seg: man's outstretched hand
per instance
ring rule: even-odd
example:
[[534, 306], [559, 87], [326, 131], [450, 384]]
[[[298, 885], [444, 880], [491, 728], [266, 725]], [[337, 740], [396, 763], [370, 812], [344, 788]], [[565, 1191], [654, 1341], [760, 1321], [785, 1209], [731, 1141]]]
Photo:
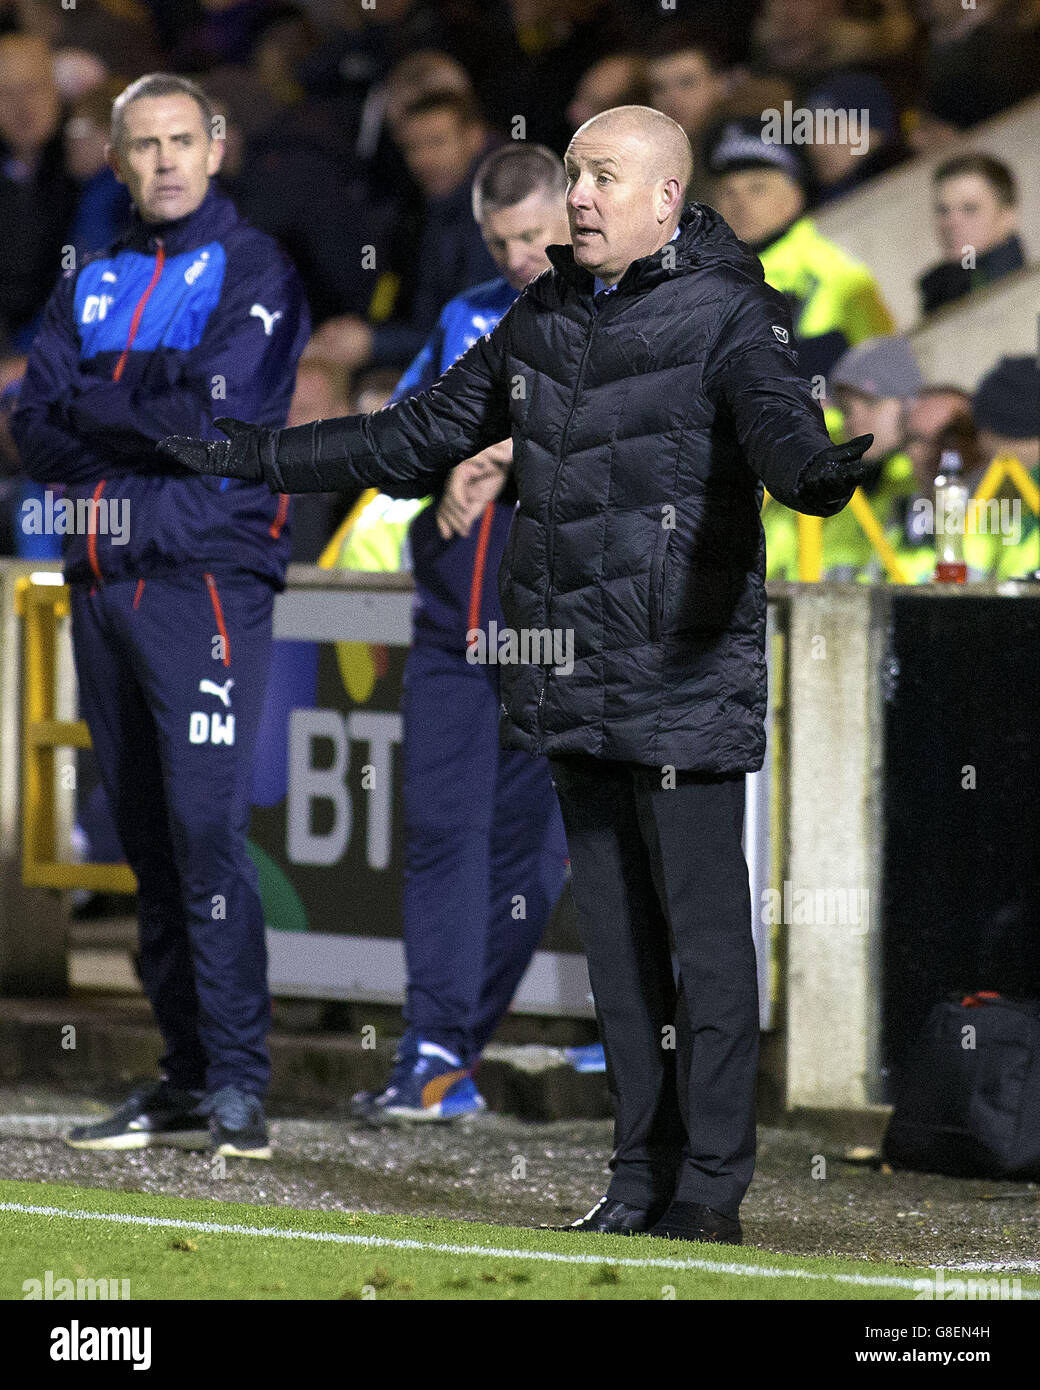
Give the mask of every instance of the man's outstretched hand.
[[862, 482], [876, 471], [876, 464], [864, 461], [864, 456], [874, 442], [873, 434], [866, 434], [839, 445], [822, 450], [812, 458], [799, 479], [799, 493], [805, 501], [816, 504], [829, 505], [848, 498]]
[[213, 422], [228, 436], [227, 440], [209, 441], [183, 436], [168, 436], [158, 443], [159, 450], [197, 473], [231, 477], [260, 482], [266, 479], [260, 450], [261, 442], [271, 434], [270, 430], [227, 417], [221, 417]]

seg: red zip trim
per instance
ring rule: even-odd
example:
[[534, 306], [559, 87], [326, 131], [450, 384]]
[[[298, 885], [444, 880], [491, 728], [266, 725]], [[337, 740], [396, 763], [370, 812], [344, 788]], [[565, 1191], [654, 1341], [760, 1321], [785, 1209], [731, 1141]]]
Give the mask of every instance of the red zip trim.
[[230, 644], [224, 620], [216, 583], [211, 573], [206, 572], [204, 576], [209, 592], [217, 623], [218, 631], [224, 642], [224, 653], [223, 665], [230, 666]]
[[94, 506], [91, 511], [88, 523], [87, 548], [88, 559], [98, 584], [103, 584], [103, 579], [99, 565], [97, 549], [97, 531], [96, 527], [97, 511], [97, 505], [106, 483], [106, 479], [101, 479], [96, 485], [93, 495]]
[[489, 503], [484, 512], [478, 537], [469, 602], [467, 631], [472, 631], [479, 626], [484, 575], [487, 551], [493, 517], [494, 503]]
[[133, 607], [135, 610], [138, 608], [143, 592], [145, 585], [145, 581], [143, 578], [138, 581], [133, 602]]
[[155, 267], [151, 279], [136, 306], [131, 321], [127, 341], [113, 371], [112, 380], [119, 381], [123, 372], [132, 345], [136, 336], [145, 306], [161, 275], [165, 259], [164, 243], [159, 240], [156, 255]]
[[[115, 382], [120, 380], [132, 345], [137, 333], [144, 308], [161, 275], [165, 258], [164, 246], [160, 240], [157, 251], [155, 267], [150, 281], [134, 310], [125, 347], [114, 368], [112, 378]], [[95, 508], [91, 515], [87, 543], [88, 560], [99, 584], [104, 583], [99, 564], [97, 550], [96, 515], [96, 505], [105, 486], [106, 479], [101, 479], [97, 485], [93, 495]], [[133, 605], [137, 608], [137, 598]]]
[[288, 510], [290, 498], [289, 494], [281, 493], [279, 496], [279, 505], [277, 514], [269, 529], [269, 533], [273, 540], [278, 538], [285, 522]]

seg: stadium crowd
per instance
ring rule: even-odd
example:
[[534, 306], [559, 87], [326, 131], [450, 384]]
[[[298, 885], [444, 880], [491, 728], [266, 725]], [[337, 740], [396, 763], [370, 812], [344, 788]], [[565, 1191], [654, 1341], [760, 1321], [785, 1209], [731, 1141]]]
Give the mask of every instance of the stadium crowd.
[[[5, 0], [0, 18], [0, 553], [54, 557], [61, 537], [25, 534], [21, 506], [40, 486], [24, 478], [6, 425], [46, 299], [62, 269], [113, 242], [129, 215], [129, 198], [104, 158], [112, 99], [129, 81], [150, 70], [180, 71], [201, 81], [222, 123], [227, 148], [217, 182], [248, 220], [277, 239], [300, 271], [315, 328], [302, 362], [290, 424], [385, 401], [453, 297], [497, 273], [471, 209], [472, 174], [488, 151], [513, 139], [538, 142], [561, 154], [576, 126], [608, 106], [653, 104], [684, 126], [698, 159], [688, 196], [715, 206], [763, 260], [768, 281], [789, 297], [804, 370], [825, 380], [832, 428], [842, 429], [834, 370], [847, 350], [895, 331], [873, 272], [820, 233], [813, 214], [917, 154], [935, 154], [983, 121], [1040, 91], [1040, 4], [1029, 0], [775, 0], [376, 0], [78, 0], [68, 8]], [[891, 541], [916, 578], [930, 577], [929, 564], [905, 522], [914, 493], [930, 489], [945, 431], [954, 428], [977, 481], [989, 448], [1010, 447], [1035, 468], [1035, 366], [1020, 358], [999, 364], [975, 396], [921, 378], [915, 367], [882, 389], [867, 371], [842, 382], [842, 400], [878, 417], [891, 400], [893, 428], [876, 431], [877, 481], [867, 492]], [[936, 264], [920, 281], [920, 312], [925, 316], [1024, 266], [1016, 175], [994, 151], [982, 148], [944, 160], [934, 177]], [[763, 136], [764, 112], [784, 108], [866, 114], [861, 137], [798, 142]], [[883, 574], [855, 519], [843, 514], [824, 528], [824, 574], [875, 579]], [[315, 561], [356, 498], [339, 496], [296, 499], [292, 557]], [[771, 577], [794, 577], [795, 519], [785, 508], [766, 504]], [[1005, 545], [977, 573], [1024, 569], [1026, 552]]]

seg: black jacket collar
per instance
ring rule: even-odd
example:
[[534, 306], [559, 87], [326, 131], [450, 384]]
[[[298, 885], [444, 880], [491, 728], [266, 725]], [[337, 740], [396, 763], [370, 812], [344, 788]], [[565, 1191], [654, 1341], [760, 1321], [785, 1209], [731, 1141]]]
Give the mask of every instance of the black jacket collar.
[[[680, 236], [658, 250], [631, 263], [618, 283], [618, 294], [641, 293], [664, 281], [719, 262], [726, 262], [738, 267], [758, 281], [764, 280], [761, 264], [748, 247], [738, 240], [720, 214], [706, 204], [692, 203], [686, 205], [680, 219]], [[594, 274], [575, 263], [571, 245], [550, 245], [546, 252], [555, 273], [565, 283], [591, 296], [594, 285]], [[674, 257], [664, 254], [674, 246]]]

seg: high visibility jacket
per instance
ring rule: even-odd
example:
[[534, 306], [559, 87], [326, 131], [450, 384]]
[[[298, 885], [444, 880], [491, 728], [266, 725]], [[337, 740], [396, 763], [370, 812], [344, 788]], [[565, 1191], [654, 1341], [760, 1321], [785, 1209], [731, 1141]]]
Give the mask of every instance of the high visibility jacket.
[[[870, 541], [850, 507], [834, 516], [823, 520], [821, 533], [822, 551], [821, 579], [865, 580], [885, 578], [885, 573]], [[796, 514], [771, 498], [764, 508], [762, 517], [767, 549], [767, 579], [798, 580], [798, 534]], [[901, 503], [912, 495], [915, 489], [912, 463], [908, 456], [897, 452], [886, 460], [878, 483], [864, 494], [883, 529], [892, 526]]]
[[[1020, 577], [1040, 567], [1040, 525], [1035, 514], [1021, 502], [1020, 525], [1004, 531], [1000, 529], [1007, 520], [1006, 497], [992, 499], [989, 511], [969, 511], [965, 519], [964, 554], [970, 580], [1000, 580]], [[903, 516], [889, 528], [886, 537], [895, 549], [908, 583], [927, 582], [933, 578], [936, 560], [934, 537], [929, 533], [916, 542], [912, 534], [913, 529]]]
[[868, 338], [893, 334], [896, 326], [870, 270], [821, 234], [810, 217], [802, 217], [759, 254], [767, 283], [787, 297], [792, 315], [796, 343], [803, 368], [808, 376], [825, 375], [847, 349]]

